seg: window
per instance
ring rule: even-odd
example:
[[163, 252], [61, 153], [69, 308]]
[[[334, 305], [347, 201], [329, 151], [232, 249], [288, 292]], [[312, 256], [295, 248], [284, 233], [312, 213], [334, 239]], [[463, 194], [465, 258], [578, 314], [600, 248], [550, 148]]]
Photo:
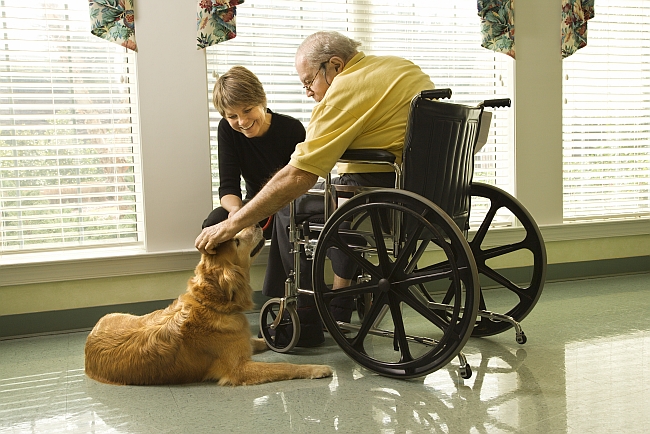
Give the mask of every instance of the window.
[[143, 243], [137, 100], [135, 81], [135, 58], [132, 52], [91, 35], [87, 2], [56, 0], [2, 0], [0, 7], [4, 39], [1, 49], [0, 102], [0, 253], [40, 250]]
[[608, 218], [626, 218], [650, 215], [650, 0], [604, 0], [596, 3], [595, 17], [588, 22], [588, 45], [563, 61], [564, 83], [563, 87], [564, 101], [563, 117], [564, 221], [569, 222]]
[[[480, 27], [475, 2], [456, 0], [445, 2], [433, 2], [429, 0], [412, 0], [408, 2], [381, 0], [277, 0], [271, 2], [259, 0], [247, 0], [237, 10], [237, 38], [207, 49], [208, 67], [208, 84], [210, 112], [214, 203], [218, 204], [217, 140], [216, 133], [219, 116], [212, 106], [211, 93], [215, 81], [214, 74], [222, 74], [234, 65], [244, 65], [259, 76], [267, 92], [268, 104], [272, 110], [295, 117], [307, 124], [314, 102], [307, 98], [294, 68], [294, 56], [298, 46], [306, 36], [320, 30], [336, 30], [363, 43], [361, 48], [366, 54], [383, 55], [397, 55], [410, 59], [430, 75], [437, 88], [450, 87], [453, 92], [453, 101], [473, 105], [483, 100], [511, 96], [510, 88], [512, 59], [502, 54], [495, 53], [480, 47]], [[475, 179], [497, 185], [512, 192], [512, 176], [510, 128], [513, 118], [512, 110], [502, 109], [495, 112], [489, 141], [476, 158]]]

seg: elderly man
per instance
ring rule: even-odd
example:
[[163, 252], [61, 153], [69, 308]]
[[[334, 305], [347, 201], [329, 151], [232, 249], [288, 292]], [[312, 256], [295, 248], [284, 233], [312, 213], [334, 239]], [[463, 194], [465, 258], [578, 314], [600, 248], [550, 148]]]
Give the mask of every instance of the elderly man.
[[[277, 172], [252, 200], [224, 222], [206, 229], [197, 237], [195, 245], [200, 252], [209, 253], [220, 243], [232, 238], [239, 230], [281, 210], [275, 220], [279, 243], [271, 249], [263, 291], [268, 296], [282, 296], [284, 291], [283, 279], [293, 267], [286, 227], [288, 220], [288, 203], [304, 194], [315, 185], [319, 176], [323, 177], [332, 170], [343, 153], [349, 149], [383, 149], [395, 154], [397, 162], [401, 161], [410, 101], [418, 92], [435, 87], [427, 74], [410, 61], [394, 56], [371, 56], [357, 50], [361, 44], [337, 32], [318, 32], [307, 37], [296, 51], [295, 66], [306, 93], [318, 103], [313, 110], [305, 141], [298, 144], [288, 164]], [[348, 164], [338, 164], [339, 177], [332, 182], [339, 184], [394, 187], [394, 174], [391, 167]], [[301, 324], [300, 346], [313, 346], [322, 343], [324, 339], [321, 323], [312, 297], [301, 295], [298, 301], [298, 312]], [[339, 320], [348, 321], [352, 310], [352, 300], [335, 300], [332, 308], [341, 312], [333, 315]], [[347, 286], [351, 277], [349, 268], [342, 264], [333, 271], [339, 276], [334, 284], [338, 287]], [[310, 268], [306, 263], [299, 280], [301, 288], [311, 288]]]

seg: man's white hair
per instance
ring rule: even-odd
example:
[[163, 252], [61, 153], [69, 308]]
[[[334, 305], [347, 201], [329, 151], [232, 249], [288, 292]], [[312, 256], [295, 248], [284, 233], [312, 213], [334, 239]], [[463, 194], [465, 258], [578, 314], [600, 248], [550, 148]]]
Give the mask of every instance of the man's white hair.
[[362, 44], [336, 31], [321, 31], [308, 36], [301, 44], [296, 53], [296, 57], [302, 56], [310, 66], [317, 68], [324, 62], [326, 62], [334, 56], [338, 56], [346, 62], [359, 52], [357, 49]]

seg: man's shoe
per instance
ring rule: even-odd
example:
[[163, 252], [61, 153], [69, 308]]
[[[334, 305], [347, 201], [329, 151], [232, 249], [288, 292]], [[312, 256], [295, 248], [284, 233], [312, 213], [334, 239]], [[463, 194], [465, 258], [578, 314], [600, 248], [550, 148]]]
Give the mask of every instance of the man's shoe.
[[305, 307], [298, 307], [297, 311], [300, 321], [300, 336], [296, 346], [301, 347], [314, 347], [319, 346], [325, 342], [322, 322], [316, 306], [307, 306]]

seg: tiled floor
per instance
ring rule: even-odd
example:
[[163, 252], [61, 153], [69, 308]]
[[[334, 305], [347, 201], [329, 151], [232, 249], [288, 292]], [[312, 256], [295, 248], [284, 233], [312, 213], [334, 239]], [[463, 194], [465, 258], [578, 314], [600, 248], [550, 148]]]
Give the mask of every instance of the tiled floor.
[[207, 384], [155, 387], [106, 386], [84, 377], [83, 350], [86, 332], [0, 341], [0, 433], [229, 433], [333, 432], [352, 433], [616, 433], [650, 433], [650, 274], [547, 284], [538, 305], [523, 323], [529, 342], [522, 346], [515, 343], [512, 331], [486, 339], [471, 339], [464, 349], [475, 375], [466, 381], [457, 377], [457, 361], [425, 377], [413, 380], [399, 380], [377, 376], [357, 365], [340, 351], [329, 338], [324, 347], [300, 350], [290, 355], [268, 352], [255, 358], [259, 360], [330, 364], [335, 370], [334, 378], [314, 380], [296, 380], [257, 386], [230, 388]]

